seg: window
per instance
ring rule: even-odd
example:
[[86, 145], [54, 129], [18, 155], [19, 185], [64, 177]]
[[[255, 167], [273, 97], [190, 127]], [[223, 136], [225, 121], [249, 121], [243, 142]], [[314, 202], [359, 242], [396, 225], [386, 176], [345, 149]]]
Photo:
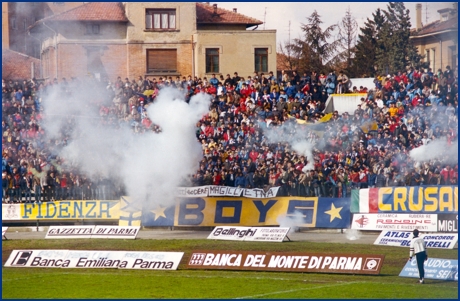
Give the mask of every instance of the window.
[[256, 48], [255, 51], [255, 66], [254, 70], [258, 72], [268, 72], [268, 48]]
[[89, 35], [96, 35], [100, 33], [100, 26], [96, 24], [87, 24], [86, 27], [86, 34]]
[[26, 30], [27, 28], [27, 19], [24, 19], [23, 22], [23, 29]]
[[150, 9], [146, 11], [146, 29], [156, 29], [160, 30], [171, 29], [176, 29], [176, 13], [175, 9]]
[[11, 18], [11, 28], [13, 29], [17, 29], [16, 24], [16, 18]]
[[219, 73], [219, 49], [217, 48], [210, 48], [206, 49], [206, 73]]
[[152, 49], [147, 51], [147, 73], [173, 73], [177, 72], [177, 49]]

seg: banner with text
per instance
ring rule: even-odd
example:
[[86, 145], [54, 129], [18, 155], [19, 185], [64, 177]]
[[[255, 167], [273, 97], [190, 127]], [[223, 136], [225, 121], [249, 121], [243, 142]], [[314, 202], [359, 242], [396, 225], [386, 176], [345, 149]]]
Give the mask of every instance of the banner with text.
[[262, 198], [271, 198], [276, 197], [279, 189], [279, 187], [272, 187], [265, 191], [265, 190], [257, 188], [250, 189], [234, 187], [221, 186], [211, 185], [206, 186], [190, 187], [182, 187], [178, 188], [177, 192], [177, 196], [184, 198], [185, 197], [221, 197], [225, 196], [230, 197]]
[[87, 226], [50, 226], [47, 233], [45, 237], [47, 239], [58, 239], [81, 238], [103, 238], [126, 239], [135, 239], [140, 229], [140, 226], [101, 226], [89, 225]]
[[379, 274], [384, 261], [384, 255], [330, 254], [283, 252], [221, 251], [193, 251], [186, 268], [193, 269], [253, 270], [266, 271], [297, 272], [364, 274]]
[[[412, 232], [398, 231], [390, 231], [382, 231], [379, 236], [374, 243], [376, 245], [399, 246], [400, 247], [410, 247], [410, 242], [413, 237]], [[420, 236], [425, 240], [427, 248], [453, 249], [458, 240], [458, 234], [441, 234], [421, 234]]]
[[283, 242], [287, 234], [289, 233], [290, 227], [241, 227], [223, 226], [219, 226], [214, 228], [214, 229], [207, 238], [208, 239], [226, 240], [247, 241], [254, 241], [277, 242]]
[[[447, 259], [431, 258], [429, 257], [427, 261], [424, 262], [425, 274], [424, 278], [427, 279], [443, 280], [448, 281], [458, 281], [458, 260]], [[402, 270], [399, 275], [400, 277], [404, 277], [419, 278], [419, 274], [415, 257], [412, 260], [407, 262]]]
[[438, 214], [438, 232], [457, 233], [458, 233], [458, 215], [456, 214]]
[[108, 268], [131, 269], [158, 270], [176, 270], [183, 256], [184, 252], [161, 252], [115, 251], [99, 251], [77, 250], [13, 250], [6, 262], [4, 267], [32, 267], [55, 268]]
[[165, 207], [161, 206], [148, 211], [144, 211], [142, 215], [142, 226], [149, 226], [264, 226], [278, 226], [282, 223], [286, 225], [294, 224], [298, 227], [309, 227], [343, 229], [349, 228], [350, 224], [349, 198], [340, 198], [336, 199], [326, 198], [281, 197], [265, 199], [257, 199], [221, 197], [213, 198], [178, 198], [176, 206]]
[[431, 214], [438, 213], [458, 213], [458, 186], [417, 186], [415, 187], [389, 187], [352, 190], [351, 197], [351, 213], [427, 213]]
[[11, 205], [2, 205], [2, 221], [15, 220], [63, 220], [74, 219], [109, 220], [119, 220], [119, 211], [120, 201], [115, 201], [95, 200], [93, 201], [65, 201], [47, 202], [39, 204], [30, 203]]
[[353, 214], [351, 225], [351, 229], [364, 230], [382, 230], [405, 231], [411, 231], [415, 229], [426, 232], [437, 232], [437, 214]]

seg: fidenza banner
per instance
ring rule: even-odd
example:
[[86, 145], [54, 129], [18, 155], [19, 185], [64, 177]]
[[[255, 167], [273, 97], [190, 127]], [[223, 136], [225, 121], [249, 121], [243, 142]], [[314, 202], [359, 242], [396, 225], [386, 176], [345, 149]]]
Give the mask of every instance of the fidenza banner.
[[[350, 199], [342, 198], [337, 199], [327, 198], [282, 197], [263, 199], [255, 199], [222, 197], [214, 198], [178, 198], [176, 206], [154, 208], [150, 210], [144, 210], [138, 218], [142, 218], [142, 225], [147, 226], [219, 226], [224, 225], [231, 226], [280, 226], [280, 219], [295, 219], [297, 227], [312, 227], [342, 229], [349, 228], [350, 222]], [[134, 220], [135, 213], [134, 209], [130, 209], [128, 205], [124, 205], [119, 215], [123, 215], [126, 207], [125, 221], [130, 217]]]
[[221, 186], [211, 185], [206, 186], [192, 187], [182, 187], [178, 188], [177, 192], [177, 196], [182, 197], [219, 197], [223, 196], [232, 197], [262, 198], [269, 198], [276, 197], [279, 189], [279, 187], [274, 187], [270, 188], [266, 191], [258, 188], [250, 189], [234, 187]]
[[110, 251], [65, 250], [13, 250], [5, 264], [5, 267], [32, 267], [55, 268], [108, 268], [131, 269], [160, 270], [176, 270], [183, 256], [184, 252], [152, 252]]
[[283, 242], [287, 234], [289, 233], [290, 227], [241, 227], [223, 226], [219, 226], [214, 228], [214, 229], [207, 238], [208, 239], [228, 240], [245, 241], [254, 241], [277, 242]]
[[308, 272], [331, 273], [364, 274], [379, 274], [384, 259], [384, 255], [329, 254], [286, 252], [255, 252], [233, 251], [194, 251], [191, 255], [186, 268], [195, 269], [218, 269], [241, 270], [275, 271], [292, 272]]
[[[396, 231], [382, 231], [379, 236], [374, 243], [376, 245], [398, 246], [401, 247], [410, 247], [410, 242], [413, 237], [412, 232]], [[432, 234], [421, 234], [420, 236], [425, 240], [427, 248], [453, 249], [458, 240], [458, 234], [446, 234], [434, 233]]]
[[111, 201], [97, 200], [95, 201], [70, 201], [48, 202], [39, 204], [31, 203], [11, 205], [2, 205], [2, 221], [15, 220], [46, 220], [69, 219], [84, 219], [107, 220], [119, 220], [119, 201]]
[[[447, 280], [454, 281], [458, 281], [458, 260], [448, 259], [431, 258], [429, 257], [427, 261], [424, 262], [425, 274], [425, 279]], [[399, 275], [400, 277], [404, 277], [419, 278], [419, 274], [415, 257], [410, 261], [408, 261]]]
[[353, 190], [351, 194], [352, 198], [351, 211], [353, 213], [445, 213], [458, 213], [458, 186], [418, 186], [416, 187], [395, 187], [373, 188]]
[[364, 230], [384, 230], [411, 231], [416, 229], [427, 232], [437, 232], [437, 214], [353, 214], [351, 229]]
[[80, 238], [102, 238], [125, 239], [135, 239], [140, 229], [140, 226], [50, 226], [47, 233], [45, 237], [47, 239], [57, 239]]

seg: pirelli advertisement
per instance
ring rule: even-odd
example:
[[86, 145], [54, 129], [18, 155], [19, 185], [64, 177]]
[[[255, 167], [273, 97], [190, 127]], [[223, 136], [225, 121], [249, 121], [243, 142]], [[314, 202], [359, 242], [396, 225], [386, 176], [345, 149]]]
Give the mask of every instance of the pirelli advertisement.
[[188, 269], [209, 269], [232, 270], [246, 270], [269, 271], [294, 272], [333, 273], [358, 274], [371, 274], [375, 275], [379, 274], [384, 260], [384, 255], [329, 254], [287, 252], [266, 252], [232, 251], [194, 251], [191, 255], [187, 265]]

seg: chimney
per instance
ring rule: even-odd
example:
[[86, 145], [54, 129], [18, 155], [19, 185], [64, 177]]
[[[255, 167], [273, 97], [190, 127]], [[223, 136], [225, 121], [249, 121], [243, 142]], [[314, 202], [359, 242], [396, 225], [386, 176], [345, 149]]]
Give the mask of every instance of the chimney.
[[422, 27], [422, 4], [418, 3], [416, 5], [416, 30], [420, 30]]
[[217, 4], [213, 4], [214, 14], [217, 14]]
[[236, 13], [237, 13], [237, 8], [233, 8], [233, 12]]

